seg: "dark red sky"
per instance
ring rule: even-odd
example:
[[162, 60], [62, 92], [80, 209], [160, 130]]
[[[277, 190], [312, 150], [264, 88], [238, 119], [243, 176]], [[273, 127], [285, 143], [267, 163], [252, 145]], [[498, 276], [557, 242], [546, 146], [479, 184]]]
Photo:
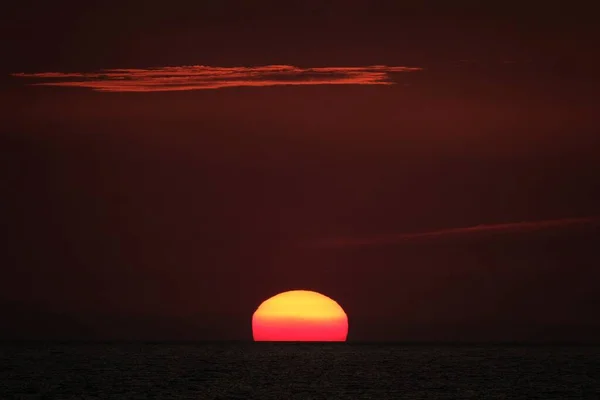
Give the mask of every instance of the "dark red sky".
[[[469, 7], [465, 2], [418, 8], [398, 2], [266, 2], [198, 1], [193, 6], [147, 1], [141, 7], [23, 2], [2, 11], [0, 119], [3, 245], [0, 262], [0, 336], [15, 338], [250, 339], [250, 316], [259, 302], [280, 291], [298, 288], [318, 290], [338, 300], [349, 314], [351, 340], [589, 340], [600, 335], [600, 322], [592, 310], [599, 301], [599, 229], [597, 223], [558, 225], [539, 230], [510, 230], [491, 234], [441, 235], [421, 241], [334, 247], [306, 246], [330, 238], [359, 239], [526, 221], [543, 221], [600, 215], [600, 123], [597, 114], [599, 56], [593, 14], [572, 5], [536, 7], [509, 3]], [[9, 76], [17, 72], [92, 72], [102, 69], [205, 65], [223, 67], [272, 65], [295, 65], [303, 68], [378, 65], [423, 67], [424, 71], [396, 74], [392, 86], [283, 86], [154, 93], [102, 93], [80, 88], [26, 86], [31, 82]]]

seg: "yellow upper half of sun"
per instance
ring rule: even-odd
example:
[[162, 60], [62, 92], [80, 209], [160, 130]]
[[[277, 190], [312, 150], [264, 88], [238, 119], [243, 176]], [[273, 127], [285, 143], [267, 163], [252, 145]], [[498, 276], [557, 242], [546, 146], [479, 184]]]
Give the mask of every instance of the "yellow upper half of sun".
[[326, 320], [343, 319], [348, 318], [340, 305], [332, 299], [326, 296], [316, 292], [303, 290], [295, 290], [281, 293], [268, 299], [262, 303], [254, 313], [254, 318], [264, 318], [268, 319], [277, 318], [307, 319], [312, 320]]

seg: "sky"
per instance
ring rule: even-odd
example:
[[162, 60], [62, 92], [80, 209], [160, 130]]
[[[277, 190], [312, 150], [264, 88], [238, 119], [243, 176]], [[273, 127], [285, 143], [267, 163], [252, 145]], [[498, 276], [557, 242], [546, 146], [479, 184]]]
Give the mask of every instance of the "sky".
[[262, 301], [284, 290], [311, 289], [336, 299], [349, 315], [349, 341], [590, 341], [599, 338], [600, 322], [593, 309], [599, 303], [600, 181], [600, 122], [597, 113], [599, 55], [594, 14], [573, 2], [536, 7], [510, 2], [442, 2], [419, 6], [408, 2], [332, 1], [240, 2], [222, 0], [187, 3], [146, 2], [115, 7], [74, 2], [14, 2], [0, 16], [0, 110], [1, 185], [0, 214], [5, 233], [0, 254], [0, 339], [251, 340], [251, 315]]

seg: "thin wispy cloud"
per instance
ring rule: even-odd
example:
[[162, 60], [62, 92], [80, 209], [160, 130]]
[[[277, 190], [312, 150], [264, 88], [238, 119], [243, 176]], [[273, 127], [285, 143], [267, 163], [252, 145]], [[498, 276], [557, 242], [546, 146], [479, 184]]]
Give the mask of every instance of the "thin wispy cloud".
[[137, 92], [182, 91], [216, 89], [235, 87], [260, 87], [284, 85], [394, 85], [393, 73], [412, 72], [423, 70], [418, 67], [391, 66], [379, 65], [360, 67], [327, 67], [303, 68], [287, 65], [270, 65], [253, 67], [227, 67], [193, 66], [167, 67], [140, 69], [109, 69], [96, 72], [54, 72], [32, 73], [13, 73], [14, 77], [36, 80], [31, 85], [89, 88], [96, 91], [111, 92]]
[[560, 229], [583, 225], [600, 224], [600, 217], [571, 218], [537, 221], [532, 221], [472, 226], [437, 230], [433, 231], [368, 237], [340, 237], [328, 238], [315, 241], [308, 245], [312, 247], [334, 248], [389, 245], [432, 240], [441, 239], [458, 236], [513, 233], [522, 233], [555, 229]]

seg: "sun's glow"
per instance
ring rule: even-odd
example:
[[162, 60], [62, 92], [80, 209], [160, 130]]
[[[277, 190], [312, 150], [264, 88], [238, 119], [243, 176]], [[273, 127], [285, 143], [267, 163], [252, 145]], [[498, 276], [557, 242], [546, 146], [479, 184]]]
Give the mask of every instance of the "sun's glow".
[[252, 321], [253, 336], [255, 341], [345, 341], [348, 333], [348, 318], [341, 306], [334, 300], [317, 292], [304, 290], [294, 290], [281, 293], [264, 301], [253, 314]]

